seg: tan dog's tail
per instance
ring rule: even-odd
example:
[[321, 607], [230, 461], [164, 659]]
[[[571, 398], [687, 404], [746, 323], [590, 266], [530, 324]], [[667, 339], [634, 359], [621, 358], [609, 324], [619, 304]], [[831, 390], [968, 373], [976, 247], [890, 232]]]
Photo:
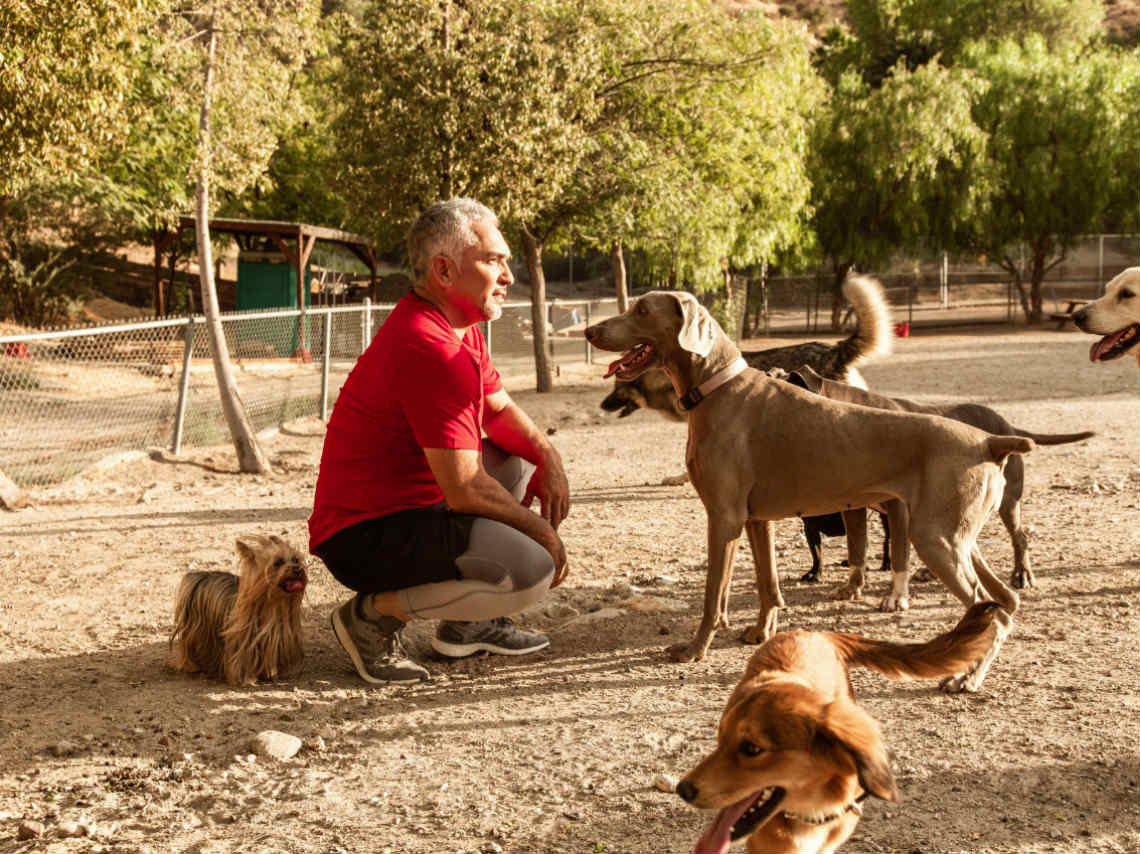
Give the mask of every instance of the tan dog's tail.
[[1011, 454], [1025, 454], [1035, 449], [1034, 439], [1022, 436], [1000, 436], [992, 435], [987, 438], [987, 446], [991, 462], [1001, 463]]
[[838, 653], [852, 666], [861, 666], [876, 670], [893, 679], [935, 678], [965, 672], [992, 646], [996, 632], [995, 617], [1001, 606], [995, 602], [982, 602], [971, 606], [953, 630], [924, 643], [902, 644], [875, 640], [847, 633], [830, 633]]
[[1093, 431], [1085, 431], [1067, 434], [1042, 434], [1013, 428], [1014, 434], [1032, 440], [1035, 444], [1048, 446], [1071, 443], [1091, 438], [1097, 434]]

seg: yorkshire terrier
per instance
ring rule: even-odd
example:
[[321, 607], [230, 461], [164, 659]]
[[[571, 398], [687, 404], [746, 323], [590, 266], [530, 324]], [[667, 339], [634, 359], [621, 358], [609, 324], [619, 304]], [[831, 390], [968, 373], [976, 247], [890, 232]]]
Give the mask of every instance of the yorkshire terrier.
[[304, 556], [281, 537], [256, 535], [236, 540], [241, 576], [221, 571], [194, 571], [185, 574], [179, 586], [175, 607], [175, 622], [170, 641], [174, 668], [190, 673], [201, 672], [234, 685], [252, 684], [260, 679], [274, 680], [301, 666], [304, 652], [299, 610], [307, 580]]

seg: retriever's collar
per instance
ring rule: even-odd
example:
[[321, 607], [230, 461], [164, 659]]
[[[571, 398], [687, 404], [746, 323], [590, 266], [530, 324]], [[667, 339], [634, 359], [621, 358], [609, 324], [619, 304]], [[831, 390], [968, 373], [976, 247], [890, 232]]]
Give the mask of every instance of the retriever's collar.
[[841, 818], [849, 812], [853, 812], [858, 817], [862, 817], [862, 807], [861, 802], [868, 796], [865, 791], [848, 805], [832, 813], [821, 815], [806, 816], [784, 811], [782, 815], [789, 820], [817, 826], [826, 825]]
[[683, 410], [688, 411], [692, 410], [714, 390], [742, 372], [749, 366], [742, 357], [737, 357], [733, 362], [716, 373], [700, 385], [690, 388], [685, 394], [680, 396], [680, 405]]

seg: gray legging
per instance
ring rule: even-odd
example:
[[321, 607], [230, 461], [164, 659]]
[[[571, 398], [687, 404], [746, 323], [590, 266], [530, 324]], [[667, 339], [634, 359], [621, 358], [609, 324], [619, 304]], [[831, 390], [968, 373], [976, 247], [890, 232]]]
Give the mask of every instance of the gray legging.
[[[547, 593], [554, 575], [554, 560], [544, 547], [513, 527], [485, 517], [474, 520], [467, 550], [455, 560], [461, 579], [425, 584], [399, 590], [398, 595], [402, 611], [415, 618], [472, 621], [492, 619], [519, 612], [537, 603]], [[518, 457], [509, 455], [491, 442], [484, 440], [482, 451], [484, 469], [521, 502], [530, 478], [535, 470], [534, 465]]]

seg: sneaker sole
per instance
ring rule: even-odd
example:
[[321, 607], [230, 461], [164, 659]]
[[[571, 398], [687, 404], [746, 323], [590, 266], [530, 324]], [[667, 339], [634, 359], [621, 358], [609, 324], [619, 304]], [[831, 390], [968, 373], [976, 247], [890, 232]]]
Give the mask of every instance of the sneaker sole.
[[340, 609], [333, 611], [330, 620], [334, 635], [351, 660], [358, 675], [365, 681], [371, 684], [388, 684], [408, 682], [425, 681], [423, 676], [415, 676], [404, 679], [378, 679], [369, 674], [359, 653], [340, 617]]
[[549, 639], [541, 643], [531, 647], [520, 649], [507, 648], [484, 642], [478, 642], [466, 644], [455, 644], [433, 637], [430, 642], [434, 650], [440, 654], [450, 658], [464, 658], [481, 651], [508, 656], [519, 656], [533, 653], [549, 647], [550, 643]]

